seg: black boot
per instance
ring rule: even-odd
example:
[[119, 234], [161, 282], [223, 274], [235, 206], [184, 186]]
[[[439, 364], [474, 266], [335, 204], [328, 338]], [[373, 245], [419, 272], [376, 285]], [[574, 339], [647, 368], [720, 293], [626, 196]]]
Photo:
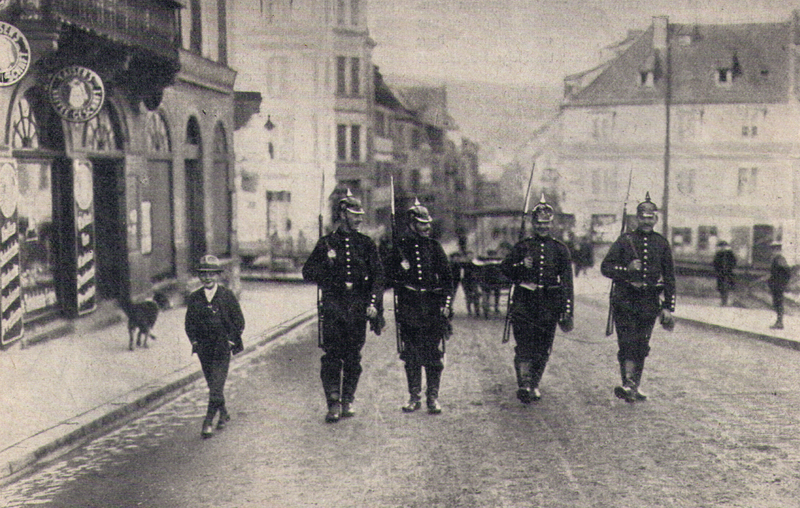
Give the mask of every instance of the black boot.
[[517, 397], [522, 403], [527, 404], [531, 403], [532, 399], [532, 394], [531, 363], [532, 362], [515, 358], [514, 363], [518, 384]]
[[622, 380], [622, 386], [615, 387], [614, 392], [615, 396], [628, 402], [631, 403], [635, 401], [635, 384], [633, 379], [635, 364], [632, 360], [625, 360], [620, 363], [620, 368]]
[[342, 378], [342, 408], [341, 417], [350, 417], [355, 416], [355, 410], [353, 406], [354, 396], [362, 370], [361, 364], [348, 367], [344, 366]]
[[410, 395], [408, 403], [402, 407], [403, 412], [411, 413], [421, 408], [421, 400], [422, 366], [406, 363], [405, 368], [408, 386], [408, 391]]
[[213, 434], [213, 420], [215, 416], [218, 409], [218, 405], [217, 401], [209, 401], [207, 409], [207, 413], [204, 419], [201, 432], [201, 436], [205, 439], [211, 437]]
[[636, 401], [643, 401], [647, 400], [647, 395], [640, 390], [641, 379], [643, 371], [644, 364], [644, 360], [634, 363], [633, 383], [633, 387], [634, 397]]
[[218, 430], [223, 430], [228, 422], [232, 419], [231, 418], [224, 404], [219, 408], [219, 417], [218, 422], [216, 428]]
[[431, 365], [425, 367], [427, 383], [426, 398], [428, 412], [432, 414], [437, 414], [441, 413], [442, 409], [438, 402], [438, 398], [441, 375], [444, 367], [440, 365], [430, 366]]
[[328, 409], [325, 419], [326, 422], [331, 423], [337, 422], [341, 415], [341, 380], [342, 364], [341, 360], [329, 361], [323, 355], [320, 374]]

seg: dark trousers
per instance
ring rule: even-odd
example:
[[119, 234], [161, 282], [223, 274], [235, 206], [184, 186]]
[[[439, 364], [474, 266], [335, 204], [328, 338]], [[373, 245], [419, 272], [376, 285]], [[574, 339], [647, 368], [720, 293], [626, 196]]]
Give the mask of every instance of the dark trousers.
[[443, 343], [446, 333], [441, 326], [423, 327], [414, 327], [400, 324], [400, 332], [404, 347], [400, 357], [405, 363], [404, 367], [407, 375], [408, 390], [412, 398], [418, 400], [421, 391], [422, 377], [422, 368], [425, 367], [426, 381], [426, 395], [429, 400], [438, 398], [441, 375], [444, 368], [443, 356], [444, 358]]
[[361, 351], [366, 341], [366, 319], [349, 321], [341, 320], [323, 322], [323, 346], [324, 354], [321, 359], [320, 377], [328, 404], [339, 401], [344, 402], [353, 402], [355, 393], [362, 370], [361, 361]]
[[212, 420], [217, 410], [226, 413], [224, 393], [224, 388], [228, 374], [231, 354], [227, 351], [219, 350], [209, 350], [205, 351], [201, 350], [198, 353], [203, 373], [209, 389], [209, 399], [207, 419]]
[[649, 343], [659, 311], [653, 312], [638, 312], [634, 310], [635, 305], [628, 303], [613, 303], [614, 321], [617, 332], [618, 346], [618, 359], [621, 365], [626, 359], [638, 363], [644, 363], [644, 359], [648, 356], [650, 349]]
[[784, 314], [784, 288], [782, 287], [780, 288], [771, 288], [771, 293], [772, 297], [773, 307], [779, 319], [781, 319]]

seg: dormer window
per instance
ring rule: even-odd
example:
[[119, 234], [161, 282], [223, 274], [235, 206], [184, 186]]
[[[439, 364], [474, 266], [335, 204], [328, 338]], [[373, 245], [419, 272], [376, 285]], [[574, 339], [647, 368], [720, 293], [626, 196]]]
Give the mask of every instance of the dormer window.
[[743, 72], [736, 53], [733, 53], [730, 57], [730, 59], [722, 65], [718, 65], [716, 69], [716, 82], [719, 86], [728, 87], [732, 85], [735, 78], [743, 74]]
[[660, 72], [659, 60], [656, 53], [652, 52], [646, 58], [639, 70], [639, 86], [651, 88], [654, 87], [655, 82], [658, 78]]
[[646, 87], [650, 88], [654, 86], [655, 79], [654, 78], [654, 71], [640, 71], [640, 85]]

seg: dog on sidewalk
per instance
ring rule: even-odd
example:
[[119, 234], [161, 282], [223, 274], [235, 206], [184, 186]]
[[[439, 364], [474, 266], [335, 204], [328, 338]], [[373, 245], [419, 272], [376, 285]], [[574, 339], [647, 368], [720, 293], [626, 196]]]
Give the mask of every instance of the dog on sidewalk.
[[152, 329], [155, 324], [161, 309], [168, 308], [168, 301], [164, 295], [156, 294], [153, 300], [146, 300], [136, 303], [128, 302], [120, 306], [128, 319], [129, 343], [129, 350], [134, 351], [134, 341], [137, 346], [148, 348], [147, 342], [149, 338], [156, 340], [156, 336], [152, 333]]

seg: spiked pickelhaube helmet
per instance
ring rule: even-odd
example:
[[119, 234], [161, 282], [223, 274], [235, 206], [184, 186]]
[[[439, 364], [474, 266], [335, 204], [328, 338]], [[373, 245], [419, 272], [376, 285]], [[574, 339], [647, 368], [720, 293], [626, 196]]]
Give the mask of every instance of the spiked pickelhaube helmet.
[[346, 211], [356, 214], [363, 214], [365, 213], [362, 207], [361, 201], [353, 195], [349, 188], [348, 188], [344, 197], [339, 200], [338, 209], [340, 214]]
[[432, 222], [432, 219], [428, 210], [428, 209], [419, 202], [418, 198], [415, 198], [414, 204], [407, 211], [409, 220], [414, 220], [418, 222], [424, 223], [428, 223]]
[[531, 216], [533, 223], [539, 223], [543, 224], [552, 222], [555, 214], [554, 208], [546, 202], [544, 194], [542, 194], [540, 202], [535, 205], [531, 211]]
[[644, 218], [651, 218], [656, 217], [656, 212], [658, 212], [658, 208], [655, 203], [652, 202], [648, 191], [646, 194], [645, 200], [637, 205], [637, 216]]

